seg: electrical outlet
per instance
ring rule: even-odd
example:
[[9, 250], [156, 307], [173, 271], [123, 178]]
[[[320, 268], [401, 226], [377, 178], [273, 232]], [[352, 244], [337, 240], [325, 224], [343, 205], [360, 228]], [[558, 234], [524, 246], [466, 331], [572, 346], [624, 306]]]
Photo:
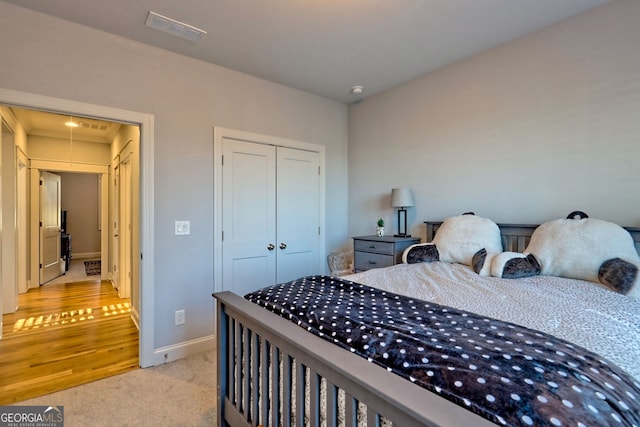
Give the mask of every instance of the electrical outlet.
[[175, 311], [175, 325], [183, 325], [185, 322], [185, 310], [179, 310]]

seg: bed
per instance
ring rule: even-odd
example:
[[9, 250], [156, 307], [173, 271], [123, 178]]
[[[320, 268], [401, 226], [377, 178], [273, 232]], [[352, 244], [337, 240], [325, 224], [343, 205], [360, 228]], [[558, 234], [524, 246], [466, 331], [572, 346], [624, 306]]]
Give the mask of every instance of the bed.
[[[540, 425], [540, 420], [528, 416], [524, 407], [537, 405], [544, 414], [548, 391], [526, 398], [524, 393], [509, 391], [513, 381], [531, 379], [539, 369], [550, 371], [549, 365], [528, 367], [532, 374], [526, 375], [515, 372], [495, 377], [502, 387], [490, 387], [479, 404], [456, 392], [468, 388], [469, 382], [484, 385], [491, 375], [485, 372], [499, 367], [490, 362], [485, 369], [478, 363], [468, 363], [475, 376], [451, 377], [436, 371], [432, 374], [446, 379], [454, 392], [443, 391], [438, 382], [425, 387], [430, 378], [415, 378], [417, 370], [401, 372], [402, 359], [390, 368], [377, 363], [384, 353], [379, 351], [376, 357], [367, 357], [366, 351], [346, 339], [340, 343], [329, 337], [328, 324], [314, 330], [307, 314], [298, 316], [297, 310], [307, 305], [303, 300], [290, 314], [274, 313], [287, 307], [268, 307], [275, 294], [257, 296], [269, 301], [263, 307], [231, 292], [214, 293], [217, 303], [218, 401], [218, 424], [234, 426], [279, 425], [412, 426], [437, 426]], [[580, 280], [539, 276], [513, 280], [480, 277], [464, 265], [437, 262], [398, 265], [337, 278], [323, 277], [303, 278], [273, 292], [289, 292], [307, 284], [313, 289], [320, 282], [329, 282], [334, 295], [357, 286], [356, 294], [367, 295], [380, 294], [374, 305], [386, 299], [403, 298], [402, 304], [428, 303], [426, 310], [439, 322], [455, 314], [498, 331], [491, 343], [481, 345], [496, 354], [483, 353], [491, 361], [529, 354], [527, 350], [500, 331], [509, 329], [525, 343], [537, 334], [543, 346], [553, 346], [553, 356], [545, 356], [546, 362], [563, 365], [560, 374], [585, 383], [581, 369], [594, 369], [586, 375], [607, 375], [615, 380], [602, 379], [603, 389], [593, 392], [599, 401], [582, 401], [586, 416], [601, 421], [601, 425], [640, 425], [638, 418], [640, 379], [640, 304], [636, 299], [612, 292], [597, 284]], [[501, 224], [500, 231], [504, 251], [523, 252], [536, 225]], [[503, 406], [506, 399], [515, 409], [515, 418], [504, 418], [498, 413], [486, 410], [492, 405]], [[546, 379], [553, 393], [558, 389], [581, 393], [580, 385], [559, 386], [556, 381]], [[566, 425], [565, 419], [551, 413], [543, 416], [547, 425]], [[570, 417], [578, 411], [572, 398], [562, 398], [564, 409]], [[441, 223], [426, 222], [427, 241], [431, 241]], [[425, 363], [431, 364], [441, 344], [437, 339]], [[628, 229], [638, 249], [640, 245], [640, 229]], [[565, 355], [572, 346], [576, 352], [575, 359]], [[457, 368], [454, 362], [448, 360], [443, 369]], [[394, 283], [399, 281], [404, 287], [400, 296]], [[602, 410], [612, 403], [620, 412]], [[472, 353], [461, 348], [462, 361]], [[501, 389], [508, 396], [494, 395], [494, 389]], [[512, 352], [505, 352], [504, 346], [513, 346]], [[413, 347], [395, 349], [405, 353]], [[590, 363], [581, 366], [585, 356]], [[419, 372], [432, 372], [420, 366]], [[455, 341], [453, 347], [465, 346]]]

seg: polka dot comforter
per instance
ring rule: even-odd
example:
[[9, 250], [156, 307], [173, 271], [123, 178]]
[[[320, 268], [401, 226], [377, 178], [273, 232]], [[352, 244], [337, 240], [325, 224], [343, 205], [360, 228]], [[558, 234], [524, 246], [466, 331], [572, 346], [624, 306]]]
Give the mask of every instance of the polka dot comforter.
[[[500, 296], [503, 292], [518, 294], [512, 290], [485, 289], [479, 292], [497, 293], [493, 299], [484, 294], [484, 303], [493, 307], [489, 310], [469, 310], [463, 305], [475, 306], [479, 295], [461, 282], [430, 284], [435, 272], [420, 272], [420, 263], [373, 270], [339, 279], [325, 276], [312, 276], [273, 286], [248, 294], [246, 298], [332, 342], [498, 424], [516, 426], [581, 426], [640, 425], [640, 382], [607, 357], [596, 354], [578, 343], [545, 332], [543, 328], [529, 328], [527, 322], [514, 322], [511, 315], [491, 316], [483, 312], [503, 307], [506, 312], [522, 313], [525, 305], [512, 304], [527, 295], [510, 296], [504, 305]], [[551, 329], [560, 330], [563, 322], [580, 322], [581, 318], [559, 318], [545, 308], [529, 308], [534, 324], [540, 326], [540, 317], [548, 317]], [[445, 275], [466, 275], [465, 267], [432, 262], [430, 268], [442, 269]], [[440, 292], [458, 294], [455, 288], [462, 288], [467, 296], [449, 297], [457, 306], [436, 301]], [[552, 280], [552, 287], [584, 286], [587, 282]], [[615, 347], [618, 340], [634, 339], [638, 346], [638, 337], [610, 335], [608, 347]], [[435, 288], [430, 298], [420, 298], [430, 286]], [[589, 325], [590, 333], [598, 336], [598, 325]], [[638, 365], [639, 352], [636, 347], [632, 357]], [[388, 278], [385, 285], [372, 287], [383, 278]], [[510, 280], [511, 286], [525, 286], [519, 281]], [[467, 279], [485, 281], [482, 277], [470, 275]], [[598, 293], [601, 288], [588, 284], [592, 291]], [[426, 273], [431, 279], [414, 279]], [[623, 311], [629, 308], [623, 304], [615, 309]], [[638, 322], [637, 313], [628, 322]], [[405, 277], [410, 283], [397, 285]], [[470, 298], [475, 302], [468, 304], [460, 303]], [[577, 296], [570, 291], [570, 298]]]

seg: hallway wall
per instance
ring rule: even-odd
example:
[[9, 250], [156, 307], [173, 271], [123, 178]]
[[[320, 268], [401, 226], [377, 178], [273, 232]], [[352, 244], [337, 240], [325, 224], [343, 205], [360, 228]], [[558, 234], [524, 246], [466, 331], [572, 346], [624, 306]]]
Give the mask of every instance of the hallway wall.
[[58, 173], [61, 177], [61, 209], [67, 211], [67, 232], [72, 238], [72, 260], [84, 258], [95, 258], [99, 256], [101, 248], [98, 205], [99, 207], [98, 175], [77, 173], [65, 173]]

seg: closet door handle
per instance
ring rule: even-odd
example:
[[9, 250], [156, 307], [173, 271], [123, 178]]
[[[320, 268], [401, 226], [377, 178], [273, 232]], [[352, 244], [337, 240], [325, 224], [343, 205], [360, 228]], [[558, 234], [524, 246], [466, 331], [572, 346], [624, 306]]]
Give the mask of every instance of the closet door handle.
[[270, 243], [267, 247], [268, 250], [271, 251], [275, 249], [275, 246], [274, 245]]
[[284, 243], [280, 243], [279, 248], [283, 250], [286, 249], [287, 245]]

